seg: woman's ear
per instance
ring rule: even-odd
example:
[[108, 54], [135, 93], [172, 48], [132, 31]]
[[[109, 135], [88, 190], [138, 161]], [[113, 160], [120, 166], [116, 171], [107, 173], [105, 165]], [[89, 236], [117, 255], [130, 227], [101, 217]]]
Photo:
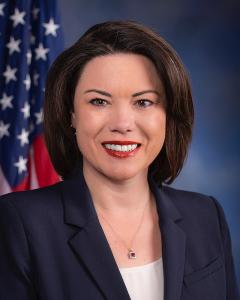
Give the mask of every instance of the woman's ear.
[[75, 128], [76, 130], [76, 122], [75, 113], [73, 112], [71, 112], [71, 127]]

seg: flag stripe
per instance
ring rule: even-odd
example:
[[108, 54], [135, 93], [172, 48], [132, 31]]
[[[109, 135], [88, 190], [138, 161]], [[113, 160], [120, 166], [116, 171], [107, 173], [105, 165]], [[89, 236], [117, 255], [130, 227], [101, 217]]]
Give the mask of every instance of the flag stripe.
[[[42, 136], [38, 136], [35, 140], [33, 144], [34, 153], [34, 157], [33, 161], [35, 162], [36, 175], [38, 182], [41, 186], [46, 186], [50, 184], [52, 184], [58, 181], [59, 181], [59, 177], [55, 171], [54, 170], [45, 146], [44, 141]], [[49, 173], [48, 170], [52, 170]]]
[[11, 188], [8, 183], [6, 179], [5, 178], [4, 174], [3, 174], [1, 166], [0, 167], [0, 194], [4, 194], [9, 193], [11, 192]]

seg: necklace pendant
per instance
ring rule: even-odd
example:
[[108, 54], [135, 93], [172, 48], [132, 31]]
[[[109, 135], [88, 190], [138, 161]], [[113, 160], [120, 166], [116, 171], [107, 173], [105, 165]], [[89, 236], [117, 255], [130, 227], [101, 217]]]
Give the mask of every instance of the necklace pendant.
[[131, 259], [136, 259], [136, 253], [131, 249], [129, 249], [128, 254], [128, 258]]

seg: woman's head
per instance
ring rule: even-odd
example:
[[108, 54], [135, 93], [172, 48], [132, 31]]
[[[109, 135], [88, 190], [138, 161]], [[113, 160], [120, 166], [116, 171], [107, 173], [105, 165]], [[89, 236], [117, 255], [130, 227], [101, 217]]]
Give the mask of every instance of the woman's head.
[[[57, 59], [50, 70], [47, 81], [45, 105], [44, 110], [46, 143], [54, 166], [58, 173], [64, 178], [68, 176], [79, 161], [82, 161], [82, 154], [88, 159], [96, 161], [93, 155], [87, 155], [87, 143], [91, 139], [100, 143], [107, 141], [122, 141], [131, 140], [150, 145], [146, 156], [142, 156], [140, 169], [146, 167], [150, 161], [150, 170], [157, 182], [172, 182], [181, 169], [186, 155], [192, 132], [193, 110], [190, 88], [187, 76], [183, 67], [175, 52], [161, 37], [142, 25], [132, 22], [121, 22], [108, 22], [96, 25], [89, 29], [73, 46], [62, 53]], [[159, 104], [146, 108], [136, 108], [136, 103], [143, 105], [149, 102], [139, 102], [143, 97]], [[159, 131], [154, 130], [147, 133], [147, 117], [150, 129], [152, 123], [156, 124], [155, 116], [159, 116]], [[133, 97], [132, 94], [145, 90], [145, 86], [160, 93], [150, 93]], [[108, 106], [99, 107], [91, 99], [100, 98], [107, 101]], [[91, 92], [85, 94], [86, 90], [93, 89], [98, 87], [112, 96]], [[87, 121], [93, 126], [95, 131], [87, 132]], [[77, 129], [77, 140], [71, 125]], [[129, 113], [129, 121], [126, 117], [127, 108]], [[115, 71], [119, 67], [119, 78]], [[85, 112], [84, 105], [80, 107], [79, 103], [85, 104]], [[92, 147], [93, 153], [97, 148]], [[134, 77], [134, 69], [136, 69], [136, 74]], [[138, 121], [142, 118], [142, 124]], [[155, 150], [159, 148], [159, 154]], [[85, 117], [85, 122], [81, 117]], [[124, 164], [124, 159], [120, 162]]]

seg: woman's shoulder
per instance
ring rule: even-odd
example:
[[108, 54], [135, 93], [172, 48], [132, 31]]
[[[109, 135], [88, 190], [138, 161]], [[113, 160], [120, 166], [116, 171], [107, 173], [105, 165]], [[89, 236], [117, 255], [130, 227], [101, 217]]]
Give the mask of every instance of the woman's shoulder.
[[12, 208], [19, 211], [23, 211], [29, 212], [33, 210], [37, 211], [42, 209], [47, 206], [48, 208], [56, 205], [56, 202], [59, 202], [59, 191], [62, 181], [53, 185], [45, 187], [32, 190], [12, 192], [1, 196], [0, 199], [0, 211], [3, 212]]
[[214, 217], [218, 219], [219, 216], [224, 218], [224, 213], [222, 207], [220, 203], [217, 199], [210, 195], [205, 195], [207, 194], [191, 191], [183, 190], [167, 186], [163, 186], [161, 190], [162, 195], [172, 202], [178, 210], [182, 216], [188, 219], [192, 219], [209, 220]]
[[196, 205], [204, 206], [209, 205], [211, 206], [216, 200], [213, 196], [198, 192], [180, 189], [164, 185], [161, 189], [162, 193], [173, 201], [177, 204], [186, 205], [188, 206], [191, 205], [195, 206]]
[[205, 199], [205, 200], [209, 198], [211, 196], [206, 195], [206, 194], [194, 191], [187, 190], [176, 188], [172, 186], [163, 185], [161, 189], [165, 194], [171, 196], [169, 197], [179, 198], [183, 199], [183, 198], [188, 200], [195, 199]]
[[62, 229], [63, 219], [64, 214], [61, 196], [61, 188], [62, 182], [46, 187], [33, 190], [9, 193], [0, 197], [0, 233], [5, 231], [6, 236], [12, 236], [13, 231], [19, 232], [19, 235], [24, 233], [29, 237], [40, 237], [44, 231], [45, 235], [49, 228], [49, 224], [51, 224], [51, 228], [54, 228], [55, 232]]

